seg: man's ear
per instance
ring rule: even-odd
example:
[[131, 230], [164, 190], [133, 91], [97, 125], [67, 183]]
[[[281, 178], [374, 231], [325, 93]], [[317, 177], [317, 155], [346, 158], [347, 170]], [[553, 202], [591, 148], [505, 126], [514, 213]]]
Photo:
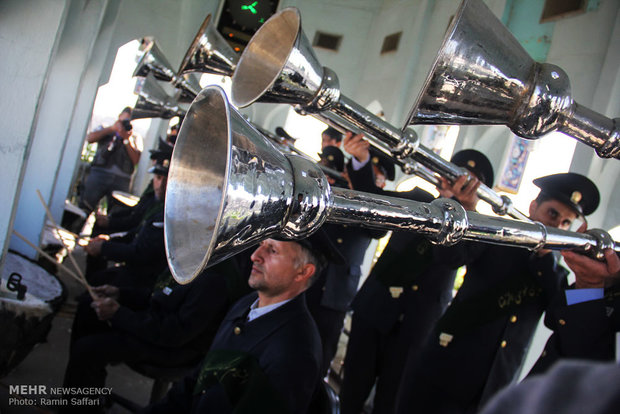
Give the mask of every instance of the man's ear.
[[529, 215], [531, 218], [534, 214], [539, 205], [537, 201], [536, 200], [532, 200], [529, 207]]
[[314, 264], [310, 263], [305, 263], [299, 270], [298, 274], [295, 279], [297, 281], [306, 281], [313, 276], [316, 270], [316, 266]]

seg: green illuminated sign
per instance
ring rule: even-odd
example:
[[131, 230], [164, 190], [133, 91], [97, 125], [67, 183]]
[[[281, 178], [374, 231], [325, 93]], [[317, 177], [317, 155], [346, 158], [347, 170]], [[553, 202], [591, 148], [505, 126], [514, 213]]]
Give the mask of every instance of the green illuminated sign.
[[243, 5], [241, 6], [241, 10], [248, 10], [253, 14], [257, 14], [257, 11], [255, 7], [258, 3], [258, 1], [254, 1], [252, 4], [248, 5]]

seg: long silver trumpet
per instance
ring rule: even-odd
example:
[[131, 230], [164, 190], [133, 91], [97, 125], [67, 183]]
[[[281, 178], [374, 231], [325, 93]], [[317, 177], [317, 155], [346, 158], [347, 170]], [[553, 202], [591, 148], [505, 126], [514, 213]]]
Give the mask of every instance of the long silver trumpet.
[[185, 115], [186, 111], [180, 107], [178, 103], [174, 97], [169, 96], [159, 84], [152, 73], [148, 73], [139, 92], [137, 101], [132, 111], [131, 119], [150, 118], [156, 118], [170, 119], [177, 116], [182, 118]]
[[[301, 16], [296, 8], [286, 8], [272, 16], [255, 34], [243, 52], [233, 76], [231, 99], [236, 106], [243, 107], [257, 101], [266, 102], [287, 103], [300, 106], [302, 111], [317, 115], [356, 133], [364, 132], [372, 144], [383, 150], [388, 149], [391, 156], [409, 164], [417, 162], [451, 181], [464, 174], [469, 174], [467, 170], [450, 163], [419, 143], [416, 135], [411, 129], [400, 130], [341, 94], [337, 75], [330, 69], [320, 65], [301, 27]], [[508, 214], [517, 219], [528, 220], [527, 216], [516, 209], [508, 197], [500, 196], [484, 184], [478, 188], [478, 197], [492, 205], [496, 213], [501, 215]]]
[[198, 72], [228, 76], [232, 76], [239, 58], [239, 55], [231, 47], [217, 30], [212, 23], [212, 17], [210, 13], [205, 19], [194, 38], [183, 59], [177, 74], [181, 75], [193, 72]]
[[223, 90], [215, 85], [202, 90], [191, 106], [180, 130], [171, 161], [165, 208], [165, 239], [167, 258], [174, 277], [180, 283], [189, 283], [205, 268], [241, 251], [264, 239], [275, 236], [291, 239], [301, 239], [311, 234], [326, 222], [357, 225], [386, 230], [412, 231], [426, 235], [436, 243], [450, 245], [463, 239], [516, 246], [531, 249], [576, 249], [600, 258], [607, 247], [618, 249], [619, 245], [603, 230], [591, 230], [586, 233], [575, 233], [546, 227], [541, 224], [491, 217], [465, 211], [461, 205], [451, 199], [437, 199], [430, 204], [330, 187], [324, 174], [316, 164], [300, 156], [282, 154], [257, 130], [250, 125], [229, 103]]
[[176, 88], [181, 91], [180, 100], [184, 102], [191, 102], [201, 89], [199, 82], [193, 74], [181, 74], [177, 75], [169, 62], [157, 45], [155, 41], [151, 41], [145, 49], [134, 71], [133, 76], [138, 77], [146, 77], [150, 72], [158, 80], [169, 82]]
[[560, 131], [595, 149], [600, 157], [620, 158], [620, 118], [612, 119], [578, 104], [571, 96], [570, 82], [566, 73], [556, 65], [535, 62], [516, 39], [481, 0], [463, 0], [446, 33], [443, 43], [423, 88], [409, 116], [407, 124], [505, 124], [518, 136], [530, 139], [536, 139], [552, 131]]
[[[276, 135], [259, 127], [256, 129], [272, 141], [278, 149], [287, 154], [296, 154], [314, 162], [316, 162], [312, 157], [294, 146], [294, 145], [287, 141], [287, 138], [295, 140], [281, 127], [276, 128]], [[329, 177], [335, 180], [335, 185], [342, 187], [348, 187], [349, 184], [341, 172], [320, 163], [317, 163], [318, 167]]]

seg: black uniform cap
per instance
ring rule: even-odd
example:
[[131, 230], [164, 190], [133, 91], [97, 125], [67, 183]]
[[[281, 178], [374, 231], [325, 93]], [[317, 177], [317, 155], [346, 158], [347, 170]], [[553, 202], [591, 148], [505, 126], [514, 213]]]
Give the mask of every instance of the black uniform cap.
[[296, 141], [296, 139], [286, 132], [283, 128], [279, 126], [280, 127], [276, 127], [275, 132], [278, 136], [286, 140], [291, 141]]
[[336, 170], [339, 172], [344, 172], [344, 155], [342, 151], [338, 147], [332, 146], [327, 146], [322, 149], [322, 152], [318, 154], [322, 161], [324, 165], [328, 167]]
[[307, 238], [294, 241], [298, 243], [314, 253], [323, 256], [328, 262], [341, 265], [346, 263], [347, 261], [334, 243], [333, 243], [324, 230], [319, 229]]
[[586, 216], [595, 211], [599, 204], [600, 200], [600, 194], [595, 184], [588, 178], [580, 174], [570, 172], [550, 175], [534, 179], [533, 183], [541, 189], [541, 193], [546, 195], [567, 205], [581, 215]]
[[151, 159], [155, 160], [155, 164], [147, 171], [150, 173], [160, 175], [167, 176], [169, 171], [169, 166], [172, 154], [172, 145], [169, 149], [157, 150], [151, 150]]
[[451, 162], [456, 165], [467, 169], [472, 172], [488, 187], [492, 187], [494, 182], [494, 173], [493, 168], [488, 158], [482, 153], [476, 150], [471, 149], [468, 149], [457, 152], [451, 157]]
[[166, 158], [170, 159], [174, 147], [159, 137], [159, 140], [157, 149], [153, 149], [149, 150], [150, 154], [150, 159], [153, 160], [162, 159]]
[[330, 138], [336, 140], [339, 144], [342, 140], [343, 136], [343, 134], [334, 128], [332, 127], [328, 127], [328, 128], [323, 131], [322, 130], [322, 135], [324, 134], [329, 136]]
[[342, 265], [347, 263], [346, 258], [341, 253], [335, 244], [331, 240], [323, 229], [319, 229], [311, 235], [303, 239], [297, 240], [286, 239], [281, 237], [275, 236], [273, 239], [283, 241], [294, 242], [299, 244], [313, 253], [331, 263]]

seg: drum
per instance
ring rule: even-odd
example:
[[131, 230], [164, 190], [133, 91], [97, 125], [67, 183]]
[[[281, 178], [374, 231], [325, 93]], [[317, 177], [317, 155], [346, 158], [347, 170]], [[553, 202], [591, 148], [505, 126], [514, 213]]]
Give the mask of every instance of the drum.
[[64, 301], [66, 295], [64, 286], [56, 276], [49, 273], [36, 263], [13, 252], [8, 252], [6, 258], [0, 281], [0, 329], [2, 333], [0, 337], [0, 377], [5, 376], [25, 358], [37, 343], [44, 342], [51, 327], [52, 319]]

